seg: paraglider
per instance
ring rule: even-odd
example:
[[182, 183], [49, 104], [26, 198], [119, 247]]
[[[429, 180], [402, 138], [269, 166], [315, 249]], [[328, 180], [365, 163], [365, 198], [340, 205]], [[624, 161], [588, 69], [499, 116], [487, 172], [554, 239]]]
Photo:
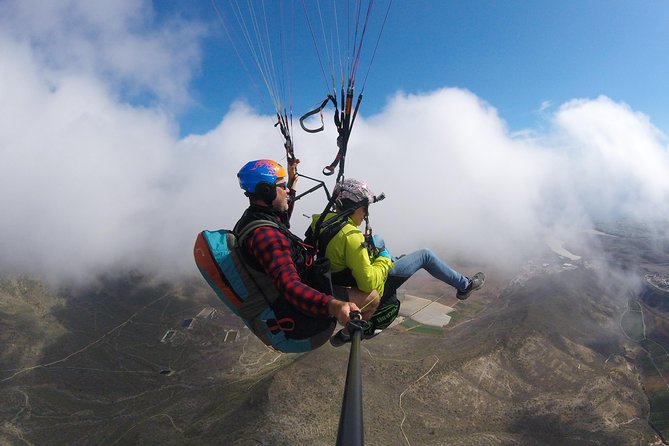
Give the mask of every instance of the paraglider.
[[[373, 0], [350, 2], [244, 2], [230, 0], [225, 9], [214, 0], [212, 4], [225, 31], [242, 65], [253, 80], [264, 85], [273, 107], [273, 126], [279, 130], [283, 143], [288, 170], [293, 173], [286, 178], [289, 195], [289, 216], [296, 201], [305, 195], [321, 188], [326, 192], [327, 204], [321, 213], [326, 214], [335, 204], [324, 181], [296, 172], [299, 161], [295, 154], [292, 89], [289, 67], [291, 63], [288, 48], [294, 39], [295, 13], [300, 8], [304, 13], [305, 29], [309, 32], [322, 73], [327, 96], [317, 108], [302, 115], [300, 119], [300, 126], [310, 134], [324, 129], [324, 123], [317, 129], [307, 127], [306, 119], [322, 111], [330, 102], [334, 108], [334, 122], [337, 129], [337, 152], [332, 162], [323, 169], [323, 175], [332, 176], [337, 168], [335, 186], [345, 179], [345, 164], [349, 138], [358, 113], [366, 83], [392, 2], [383, 2], [384, 9], [378, 9]], [[196, 251], [200, 254], [198, 266], [219, 297], [227, 304], [233, 303], [233, 311], [238, 312], [243, 291], [235, 291], [234, 283], [240, 281], [236, 278], [228, 279], [222, 269], [218, 273], [213, 264], [228, 258], [238, 260], [244, 258], [230, 253], [239, 247], [235, 243], [246, 241], [240, 235], [222, 231], [205, 231], [199, 236]], [[313, 245], [309, 246], [306, 256], [313, 259], [311, 268], [306, 274], [323, 278], [323, 274], [314, 274], [313, 270], [329, 271], [329, 264], [319, 251], [319, 233], [322, 225], [317, 224], [314, 229]], [[296, 347], [270, 340], [271, 336], [256, 331], [259, 324], [251, 322], [253, 332], [267, 344], [280, 350], [286, 348], [294, 352]], [[298, 196], [294, 188], [298, 176], [315, 181], [317, 185]], [[369, 292], [359, 298], [357, 290], [350, 290], [342, 299], [368, 305]], [[328, 279], [319, 283], [320, 290], [331, 294], [331, 285]], [[270, 287], [246, 287], [251, 290], [264, 288], [265, 294], [273, 297], [277, 292]], [[358, 74], [364, 69], [365, 61], [367, 66], [362, 83], [358, 83]], [[296, 350], [314, 348], [322, 343], [319, 341]], [[270, 307], [274, 304], [274, 298], [262, 300]], [[241, 185], [253, 199], [258, 195]], [[239, 271], [243, 264], [232, 262]], [[233, 276], [245, 276], [242, 270]], [[261, 202], [272, 208], [272, 202]], [[374, 45], [368, 48], [370, 37]], [[251, 76], [251, 66], [257, 76]], [[274, 185], [269, 183], [269, 189], [274, 190]], [[285, 232], [290, 227], [286, 220]], [[368, 241], [373, 244], [370, 232]], [[254, 291], [249, 296], [259, 296]], [[248, 324], [250, 320], [240, 315]], [[230, 298], [225, 297], [229, 293], [234, 295]], [[222, 286], [227, 281], [227, 290]]]

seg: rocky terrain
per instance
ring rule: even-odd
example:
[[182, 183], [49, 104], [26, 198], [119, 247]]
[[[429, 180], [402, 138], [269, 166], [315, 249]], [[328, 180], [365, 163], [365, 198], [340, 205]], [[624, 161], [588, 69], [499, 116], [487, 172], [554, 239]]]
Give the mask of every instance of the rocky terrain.
[[[111, 445], [134, 444], [187, 445], [331, 445], [335, 442], [349, 349], [326, 346], [305, 355], [279, 354], [263, 346], [221, 305], [201, 280], [179, 285], [157, 283], [136, 273], [101, 279], [87, 288], [50, 290], [29, 278], [3, 277], [0, 286], [0, 445]], [[618, 251], [617, 270], [602, 269], [585, 260], [565, 266], [565, 260], [549, 254], [524, 266], [513, 275], [491, 273], [485, 289], [457, 307], [456, 316], [440, 335], [426, 334], [402, 324], [363, 344], [362, 353], [365, 445], [659, 445], [669, 398], [669, 361], [661, 351], [669, 346], [667, 296], [642, 278], [663, 265], [657, 253], [637, 257], [638, 247], [609, 236]], [[410, 292], [454, 304], [454, 298], [432, 279], [421, 274], [407, 283]]]

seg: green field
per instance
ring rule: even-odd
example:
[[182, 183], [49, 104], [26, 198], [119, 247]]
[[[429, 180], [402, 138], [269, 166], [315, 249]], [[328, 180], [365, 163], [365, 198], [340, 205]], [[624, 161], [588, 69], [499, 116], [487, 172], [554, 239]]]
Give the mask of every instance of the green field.
[[443, 328], [428, 326], [419, 323], [411, 319], [407, 318], [400, 325], [406, 329], [416, 333], [428, 334], [433, 335], [444, 335]]
[[633, 311], [629, 311], [623, 315], [621, 319], [621, 326], [625, 334], [630, 338], [637, 341], [642, 341], [644, 337], [642, 316], [641, 312]]
[[667, 353], [663, 346], [656, 342], [650, 339], [645, 339], [639, 342], [642, 347], [647, 351], [648, 351], [652, 358], [658, 358], [666, 357]]
[[665, 439], [669, 438], [669, 390], [663, 390], [650, 392], [648, 396], [650, 401], [651, 412], [649, 420], [656, 429], [661, 432], [661, 433]]
[[637, 359], [638, 365], [641, 371], [643, 376], [650, 377], [659, 376], [658, 372], [655, 366], [648, 355], [644, 355], [644, 356]]
[[[647, 353], [637, 358], [637, 364], [643, 376], [647, 378], [656, 378], [669, 375], [669, 356], [665, 348], [654, 340], [646, 338], [644, 334], [643, 317], [643, 308], [638, 300], [629, 300], [628, 305], [628, 311], [621, 317], [621, 328], [628, 337], [635, 340]], [[659, 390], [651, 389], [645, 390], [650, 404], [649, 421], [653, 426], [665, 439], [669, 437], [669, 389], [664, 388]], [[646, 330], [653, 333], [653, 326], [648, 326]]]
[[658, 358], [654, 358], [654, 361], [656, 365], [663, 373], [664, 374], [669, 374], [669, 355], [663, 355], [665, 356], [661, 356]]
[[454, 305], [455, 311], [449, 314], [451, 317], [451, 323], [456, 323], [461, 320], [471, 318], [475, 316], [479, 313], [485, 308], [484, 304], [476, 302], [459, 302]]

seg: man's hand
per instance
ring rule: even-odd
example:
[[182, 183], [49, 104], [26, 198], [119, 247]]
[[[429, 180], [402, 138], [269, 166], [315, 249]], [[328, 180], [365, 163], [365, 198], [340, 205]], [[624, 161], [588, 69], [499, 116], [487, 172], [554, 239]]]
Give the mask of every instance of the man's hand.
[[350, 318], [350, 311], [356, 311], [360, 312], [360, 310], [356, 304], [352, 302], [347, 302], [336, 299], [332, 299], [328, 307], [329, 314], [335, 317], [341, 326], [346, 326]]
[[379, 235], [375, 234], [374, 234], [372, 238], [374, 245], [378, 252], [378, 256], [382, 256], [387, 258], [393, 261], [393, 258], [386, 247], [384, 239]]
[[299, 159], [295, 159], [292, 163], [288, 162], [288, 182], [289, 188], [294, 190], [299, 175], [297, 171], [297, 166], [300, 162], [300, 160]]
[[382, 250], [386, 248], [384, 239], [379, 235], [375, 233], [372, 237], [373, 242], [375, 247], [379, 249], [380, 250]]

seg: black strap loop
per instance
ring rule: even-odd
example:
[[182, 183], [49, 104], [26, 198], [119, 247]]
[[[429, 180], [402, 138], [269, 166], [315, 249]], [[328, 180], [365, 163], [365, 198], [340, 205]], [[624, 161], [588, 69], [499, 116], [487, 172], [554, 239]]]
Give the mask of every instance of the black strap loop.
[[[321, 104], [320, 106], [306, 113], [300, 117], [299, 121], [301, 126], [303, 130], [309, 133], [317, 133], [324, 130], [324, 123], [322, 115], [322, 111], [330, 100], [330, 96], [328, 96]], [[321, 113], [321, 126], [315, 129], [310, 129], [305, 126], [304, 120], [313, 115], [318, 114], [316, 113]]]

